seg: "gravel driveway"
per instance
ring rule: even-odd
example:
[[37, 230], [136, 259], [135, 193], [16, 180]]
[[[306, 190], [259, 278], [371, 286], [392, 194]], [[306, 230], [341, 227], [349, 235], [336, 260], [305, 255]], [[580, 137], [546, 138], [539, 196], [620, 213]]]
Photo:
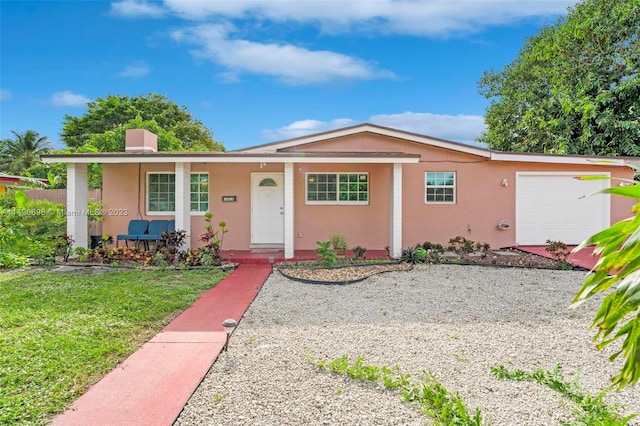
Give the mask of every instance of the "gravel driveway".
[[[447, 265], [417, 266], [413, 271], [382, 274], [353, 285], [327, 286], [293, 282], [273, 272], [232, 337], [229, 352], [220, 356], [177, 420], [176, 425], [421, 425], [430, 423], [417, 407], [403, 402], [397, 393], [318, 370], [306, 359], [305, 350], [318, 358], [334, 359], [346, 354], [352, 357], [363, 356], [368, 364], [398, 365], [402, 372], [418, 376], [422, 370], [430, 370], [449, 391], [458, 392], [469, 408], [480, 407], [485, 419], [493, 425], [552, 425], [569, 418], [574, 405], [553, 391], [535, 383], [495, 379], [489, 368], [497, 364], [529, 371], [539, 367], [550, 370], [560, 362], [567, 379], [578, 371], [583, 375], [580, 384], [585, 391], [596, 392], [605, 388], [620, 365], [608, 362], [608, 353], [598, 352], [591, 341], [594, 332], [587, 328], [599, 302], [594, 300], [573, 311], [566, 309], [584, 279], [584, 272]], [[623, 413], [640, 412], [640, 387], [619, 393], [611, 393], [606, 402], [623, 404]], [[630, 424], [640, 425], [640, 420], [634, 419]]]

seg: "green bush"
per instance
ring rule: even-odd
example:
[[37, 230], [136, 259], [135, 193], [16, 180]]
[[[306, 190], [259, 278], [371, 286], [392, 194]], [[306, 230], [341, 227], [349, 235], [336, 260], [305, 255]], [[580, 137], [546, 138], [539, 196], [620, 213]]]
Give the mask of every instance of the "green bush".
[[30, 266], [30, 260], [25, 256], [19, 255], [9, 252], [0, 252], [0, 269], [7, 269], [24, 268]]
[[23, 192], [17, 191], [0, 196], [0, 251], [30, 258], [38, 263], [49, 262], [55, 252], [57, 236], [64, 234], [66, 226], [65, 205], [45, 200], [30, 200]]

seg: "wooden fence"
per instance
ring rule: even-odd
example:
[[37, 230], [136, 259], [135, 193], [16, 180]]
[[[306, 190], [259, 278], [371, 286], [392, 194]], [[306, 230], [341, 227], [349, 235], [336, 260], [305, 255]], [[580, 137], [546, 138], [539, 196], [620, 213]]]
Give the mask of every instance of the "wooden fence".
[[[28, 198], [35, 200], [46, 200], [66, 205], [67, 199], [67, 189], [33, 189], [25, 192]], [[102, 222], [94, 221], [89, 221], [89, 235], [102, 235]], [[88, 190], [88, 201], [102, 201], [102, 193], [101, 189]]]

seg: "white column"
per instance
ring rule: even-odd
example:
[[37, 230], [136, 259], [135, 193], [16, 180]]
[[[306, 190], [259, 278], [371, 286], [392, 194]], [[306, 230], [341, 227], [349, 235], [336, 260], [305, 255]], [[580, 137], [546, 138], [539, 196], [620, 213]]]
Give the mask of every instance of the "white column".
[[391, 178], [390, 233], [389, 251], [392, 257], [397, 258], [401, 257], [402, 247], [402, 195], [403, 191], [402, 182], [402, 163], [394, 163]]
[[295, 248], [294, 245], [294, 174], [294, 163], [285, 163], [284, 166], [284, 255], [285, 259], [290, 259], [294, 257]]
[[74, 240], [73, 247], [77, 247], [88, 248], [88, 213], [87, 204], [88, 196], [87, 173], [87, 164], [67, 164], [67, 234]]
[[175, 162], [175, 230], [184, 230], [186, 233], [185, 245], [180, 249], [187, 250], [191, 248], [191, 233], [190, 228], [191, 224], [190, 211], [190, 175], [191, 163]]

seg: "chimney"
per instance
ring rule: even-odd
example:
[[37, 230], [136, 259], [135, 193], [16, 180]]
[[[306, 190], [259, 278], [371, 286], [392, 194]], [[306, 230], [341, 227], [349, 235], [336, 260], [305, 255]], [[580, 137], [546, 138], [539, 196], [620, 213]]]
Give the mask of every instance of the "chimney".
[[135, 153], [157, 152], [157, 135], [145, 129], [127, 129], [126, 133], [125, 152]]

